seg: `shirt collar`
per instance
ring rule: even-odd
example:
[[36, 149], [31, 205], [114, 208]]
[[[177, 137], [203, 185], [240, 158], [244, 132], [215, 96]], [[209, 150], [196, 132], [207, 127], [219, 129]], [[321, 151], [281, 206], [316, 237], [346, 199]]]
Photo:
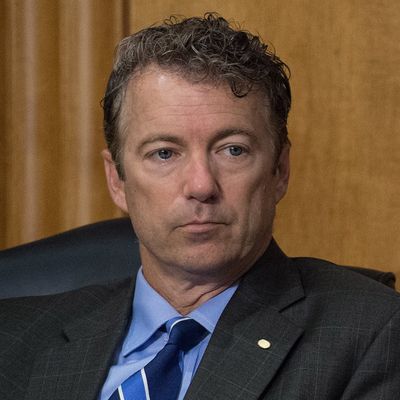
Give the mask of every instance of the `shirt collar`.
[[122, 352], [123, 356], [127, 355], [138, 347], [145, 343], [153, 334], [158, 329], [168, 320], [175, 317], [181, 316], [170, 304], [151, 287], [143, 276], [142, 268], [138, 270], [133, 301], [133, 316], [127, 336], [127, 339], [123, 345]]
[[[126, 356], [143, 344], [168, 320], [181, 316], [170, 304], [149, 285], [144, 276], [141, 267], [137, 275], [133, 303], [133, 318], [130, 325], [127, 336], [122, 348], [122, 356]], [[203, 304], [188, 315], [206, 328], [211, 333], [213, 332], [220, 316], [232, 296], [238, 287], [238, 282]]]
[[218, 321], [221, 315], [227, 304], [235, 292], [238, 286], [238, 283], [235, 283], [216, 296], [213, 297], [194, 310], [190, 313], [188, 315], [202, 325], [212, 334]]

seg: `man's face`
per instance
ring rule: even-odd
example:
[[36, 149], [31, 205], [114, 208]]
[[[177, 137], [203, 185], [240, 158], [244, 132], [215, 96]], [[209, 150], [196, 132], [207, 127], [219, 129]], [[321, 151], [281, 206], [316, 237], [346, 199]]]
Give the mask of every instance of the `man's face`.
[[227, 85], [214, 86], [210, 84], [192, 83], [173, 73], [150, 67], [129, 83], [122, 111], [123, 142], [122, 161], [125, 174], [125, 180], [119, 180], [108, 151], [104, 152], [107, 176], [112, 196], [117, 205], [130, 215], [141, 246], [141, 254], [144, 270], [155, 271], [162, 269], [170, 274], [180, 274], [202, 278], [213, 276], [241, 276], [265, 250], [271, 238], [275, 206], [285, 193], [288, 179], [288, 148], [283, 151], [276, 171], [274, 163], [274, 152], [263, 100], [260, 94], [252, 93], [243, 98], [236, 98]]

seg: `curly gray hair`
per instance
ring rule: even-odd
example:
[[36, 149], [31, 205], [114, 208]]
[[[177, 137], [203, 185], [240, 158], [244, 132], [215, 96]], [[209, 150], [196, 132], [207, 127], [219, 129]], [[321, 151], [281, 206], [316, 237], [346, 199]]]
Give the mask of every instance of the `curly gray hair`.
[[203, 18], [195, 17], [180, 20], [176, 17], [171, 17], [161, 25], [149, 27], [123, 39], [117, 47], [115, 61], [108, 83], [103, 101], [104, 117], [104, 127], [106, 142], [121, 178], [125, 178], [120, 158], [121, 148], [121, 139], [120, 128], [121, 110], [128, 82], [136, 74], [152, 64], [177, 73], [186, 79], [197, 82], [227, 82], [236, 97], [244, 97], [255, 87], [265, 93], [276, 156], [277, 159], [284, 145], [289, 142], [287, 135], [287, 119], [291, 103], [291, 94], [289, 82], [289, 69], [258, 37], [248, 32], [234, 28], [223, 18], [214, 13], [206, 13]]

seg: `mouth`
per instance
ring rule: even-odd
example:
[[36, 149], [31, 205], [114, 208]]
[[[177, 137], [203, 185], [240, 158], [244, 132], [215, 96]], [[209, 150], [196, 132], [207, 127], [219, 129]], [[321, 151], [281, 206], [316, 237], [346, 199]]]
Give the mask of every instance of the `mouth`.
[[186, 233], [193, 234], [201, 234], [208, 233], [217, 229], [223, 225], [225, 224], [217, 222], [211, 221], [193, 221], [188, 223], [184, 224], [179, 227], [182, 230]]

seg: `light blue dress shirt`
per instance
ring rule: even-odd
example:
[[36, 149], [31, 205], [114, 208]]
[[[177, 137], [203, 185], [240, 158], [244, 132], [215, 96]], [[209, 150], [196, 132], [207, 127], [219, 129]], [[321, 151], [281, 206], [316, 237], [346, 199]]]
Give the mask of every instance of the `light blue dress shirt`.
[[[164, 346], [168, 340], [168, 333], [157, 330], [170, 319], [181, 316], [172, 306], [149, 285], [140, 269], [137, 276], [133, 305], [133, 313], [134, 317], [130, 324], [130, 326], [114, 365], [110, 369], [108, 376], [100, 394], [99, 400], [108, 400], [111, 395], [122, 382], [149, 363]], [[204, 339], [196, 346], [183, 355], [181, 367], [183, 367], [183, 376], [181, 388], [178, 400], [182, 400], [204, 353], [219, 318], [230, 299], [239, 285], [235, 284], [216, 296], [204, 303], [188, 315], [207, 329], [208, 333]]]

